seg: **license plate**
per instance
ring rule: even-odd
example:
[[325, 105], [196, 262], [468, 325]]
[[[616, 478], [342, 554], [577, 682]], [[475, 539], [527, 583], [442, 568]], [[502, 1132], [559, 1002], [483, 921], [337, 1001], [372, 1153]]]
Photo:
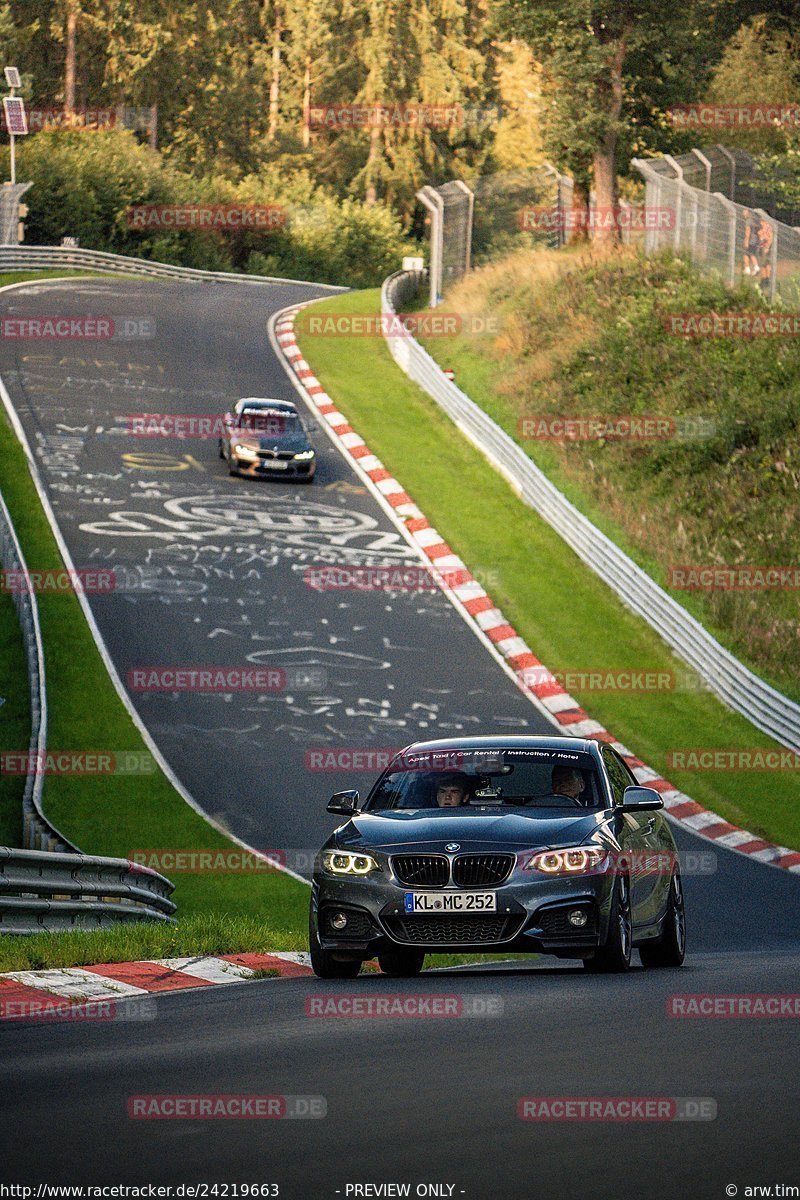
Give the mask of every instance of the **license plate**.
[[283, 470], [287, 469], [289, 464], [286, 460], [261, 460], [260, 465], [265, 468], [272, 469]]
[[496, 892], [479, 893], [475, 892], [456, 893], [442, 892], [405, 892], [404, 897], [404, 905], [406, 913], [485, 912], [494, 912], [497, 908]]

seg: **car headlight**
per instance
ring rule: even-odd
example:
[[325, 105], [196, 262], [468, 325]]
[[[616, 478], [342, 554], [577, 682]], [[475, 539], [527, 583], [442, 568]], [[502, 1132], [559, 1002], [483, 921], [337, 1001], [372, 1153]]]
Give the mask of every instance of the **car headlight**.
[[255, 459], [258, 457], [256, 449], [243, 443], [236, 443], [234, 446], [235, 453], [240, 457], [244, 458]]
[[309, 460], [315, 456], [315, 451], [312, 449], [300, 452], [294, 453], [294, 460]]
[[379, 865], [371, 855], [332, 850], [326, 852], [321, 856], [324, 869], [335, 875], [345, 875], [364, 876], [375, 870], [380, 870]]
[[523, 856], [522, 868], [526, 870], [535, 870], [547, 875], [571, 875], [591, 873], [596, 870], [609, 854], [606, 848], [597, 846], [583, 846], [538, 852], [529, 856]]

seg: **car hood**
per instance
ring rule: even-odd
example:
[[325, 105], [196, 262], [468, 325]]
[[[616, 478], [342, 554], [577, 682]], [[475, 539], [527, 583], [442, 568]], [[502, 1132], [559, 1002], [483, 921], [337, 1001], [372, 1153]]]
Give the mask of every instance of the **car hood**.
[[366, 814], [357, 814], [335, 834], [337, 846], [358, 849], [380, 849], [390, 852], [443, 852], [446, 843], [458, 841], [461, 852], [481, 852], [496, 848], [523, 849], [549, 848], [581, 844], [602, 826], [609, 815], [600, 809], [588, 813], [558, 812], [541, 817], [510, 812], [466, 815], [441, 811], [405, 814], [388, 817]]

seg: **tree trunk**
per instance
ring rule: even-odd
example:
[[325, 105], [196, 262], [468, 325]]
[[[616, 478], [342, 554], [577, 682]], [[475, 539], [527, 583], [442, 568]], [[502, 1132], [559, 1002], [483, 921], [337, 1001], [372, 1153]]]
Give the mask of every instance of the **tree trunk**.
[[272, 61], [272, 75], [269, 98], [269, 110], [268, 141], [274, 141], [277, 135], [280, 95], [281, 49], [282, 27], [282, 10], [276, 5], [275, 12], [275, 22], [273, 30]]
[[593, 168], [594, 180], [594, 212], [595, 224], [592, 230], [593, 238], [597, 243], [614, 243], [619, 241], [619, 228], [616, 218], [618, 202], [616, 164], [617, 134], [609, 132], [595, 151]]
[[365, 202], [367, 206], [373, 206], [377, 200], [377, 190], [375, 181], [376, 167], [380, 153], [381, 126], [377, 122], [370, 128], [370, 145], [365, 174], [366, 178], [366, 185]]
[[597, 224], [593, 231], [594, 240], [600, 243], [618, 243], [620, 239], [618, 215], [617, 165], [618, 123], [622, 108], [623, 96], [622, 70], [626, 54], [626, 38], [623, 34], [614, 46], [609, 46], [609, 77], [603, 81], [605, 90], [610, 94], [607, 113], [609, 127], [595, 150], [593, 168]]
[[581, 243], [586, 242], [589, 237], [589, 197], [586, 187], [576, 179], [573, 186], [571, 200], [572, 210], [567, 219], [564, 240], [566, 244]]
[[67, 13], [66, 26], [66, 48], [64, 86], [64, 105], [66, 112], [71, 113], [75, 110], [76, 55], [77, 8], [71, 3]]
[[303, 119], [302, 142], [304, 148], [308, 149], [310, 142], [310, 103], [311, 81], [311, 56], [307, 55], [305, 61], [303, 103]]

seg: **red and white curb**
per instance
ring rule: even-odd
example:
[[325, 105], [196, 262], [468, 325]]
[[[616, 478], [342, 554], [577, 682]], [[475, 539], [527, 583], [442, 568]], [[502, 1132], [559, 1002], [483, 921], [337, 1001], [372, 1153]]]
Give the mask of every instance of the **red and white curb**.
[[275, 971], [279, 977], [296, 977], [313, 975], [307, 953], [273, 952], [268, 954], [252, 953], [160, 959], [126, 963], [94, 964], [90, 966], [43, 970], [25, 970], [0, 974], [0, 1020], [63, 1015], [63, 1001], [77, 1008], [165, 992], [237, 983], [252, 979], [257, 971], [266, 970]]
[[[440, 587], [458, 602], [458, 607], [473, 621], [515, 673], [521, 690], [546, 711], [555, 726], [566, 735], [608, 742], [623, 756], [639, 782], [660, 792], [669, 817], [694, 834], [765, 863], [800, 873], [800, 852], [776, 845], [732, 824], [688, 797], [638, 758], [599, 723], [591, 718], [548, 672], [463, 563], [430, 523], [402, 486], [372, 452], [331, 399], [301, 353], [294, 331], [294, 320], [303, 305], [284, 310], [274, 326], [277, 345], [292, 368], [302, 392], [327, 425], [330, 434], [345, 454], [355, 461], [379, 498], [392, 510], [399, 526], [403, 527], [438, 572], [447, 572], [447, 580], [435, 575]], [[454, 587], [446, 581], [456, 579]]]

